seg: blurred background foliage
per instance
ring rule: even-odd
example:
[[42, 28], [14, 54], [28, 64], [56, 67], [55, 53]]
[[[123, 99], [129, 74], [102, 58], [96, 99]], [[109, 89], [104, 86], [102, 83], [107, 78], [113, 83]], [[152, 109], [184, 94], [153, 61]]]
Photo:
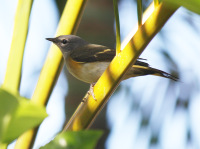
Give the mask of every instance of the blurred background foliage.
[[[185, 148], [197, 149], [200, 148], [200, 128], [199, 130], [200, 121], [199, 117], [200, 107], [199, 96], [200, 72], [198, 68], [199, 60], [200, 19], [199, 15], [193, 13], [181, 7], [171, 18], [160, 32], [152, 41], [140, 57], [147, 59], [147, 61], [152, 67], [160, 69], [179, 77], [181, 82], [176, 82], [162, 78], [151, 76], [133, 78], [122, 82], [111, 98], [108, 103], [103, 109], [95, 121], [91, 128], [96, 129], [96, 128], [105, 130], [104, 134], [98, 143], [96, 149], [106, 148], [111, 149], [123, 148], [130, 149], [135, 148], [146, 149], [148, 148], [153, 149], [164, 148], [168, 149]], [[112, 0], [88, 0], [82, 19], [77, 32], [77, 35], [92, 43], [105, 45], [114, 49], [115, 46], [114, 14]], [[66, 118], [65, 123], [68, 121], [90, 86], [74, 78], [67, 70], [65, 65], [64, 71], [68, 84], [68, 89], [65, 85], [61, 85], [60, 90], [66, 94], [65, 101], [65, 110]], [[137, 0], [119, 0], [119, 6], [121, 34], [122, 41], [131, 30], [137, 22]], [[30, 97], [38, 76], [45, 58], [47, 50], [43, 51], [43, 58], [40, 59], [41, 66], [36, 66], [33, 72], [27, 77], [29, 85], [25, 85], [26, 79], [22, 78], [22, 84], [21, 91], [24, 96]], [[66, 0], [55, 0], [54, 4], [58, 8], [57, 16], [62, 13]], [[152, 2], [149, 0], [143, 0], [143, 10]], [[40, 143], [36, 144], [35, 148], [41, 143], [46, 144], [48, 140], [41, 140], [41, 137], [35, 141], [40, 140]], [[31, 37], [31, 30], [28, 36], [29, 45]], [[28, 62], [27, 61], [26, 49], [24, 63]], [[23, 65], [23, 72], [29, 66]], [[51, 34], [52, 37], [56, 29], [55, 27]], [[44, 42], [43, 37], [37, 37]], [[54, 113], [55, 109], [51, 112], [49, 107], [49, 113]], [[13, 5], [12, 0], [7, 3]], [[35, 0], [34, 3], [41, 3], [37, 0]], [[55, 132], [48, 137], [53, 137]], [[4, 68], [0, 71], [4, 74]], [[62, 75], [59, 79], [65, 79]], [[27, 90], [23, 89], [31, 85]], [[60, 115], [60, 120], [64, 117]], [[59, 80], [56, 87], [60, 84]], [[56, 16], [50, 16], [51, 19]], [[47, 46], [43, 46], [46, 50]], [[31, 78], [35, 75], [35, 79]], [[55, 89], [59, 93], [59, 89]], [[5, 39], [0, 41], [2, 43]], [[39, 58], [40, 53], [37, 54]], [[3, 4], [3, 0], [0, 1]], [[60, 98], [58, 95], [56, 98]]]

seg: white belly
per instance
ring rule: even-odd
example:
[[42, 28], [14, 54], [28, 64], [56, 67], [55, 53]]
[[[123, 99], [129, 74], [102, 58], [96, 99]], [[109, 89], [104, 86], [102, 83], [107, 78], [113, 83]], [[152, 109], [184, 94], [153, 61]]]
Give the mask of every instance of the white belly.
[[75, 77], [80, 80], [84, 82], [92, 84], [91, 83], [97, 82], [97, 81], [106, 69], [110, 63], [111, 62], [93, 62], [91, 63], [79, 63], [78, 66], [74, 67], [71, 65], [67, 64], [67, 67], [70, 73]]

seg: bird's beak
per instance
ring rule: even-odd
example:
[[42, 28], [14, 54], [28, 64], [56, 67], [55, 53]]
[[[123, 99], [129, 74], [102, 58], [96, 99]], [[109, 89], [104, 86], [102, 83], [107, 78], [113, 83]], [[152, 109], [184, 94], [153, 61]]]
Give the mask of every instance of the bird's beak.
[[51, 41], [55, 43], [56, 42], [56, 38], [47, 38], [45, 39]]

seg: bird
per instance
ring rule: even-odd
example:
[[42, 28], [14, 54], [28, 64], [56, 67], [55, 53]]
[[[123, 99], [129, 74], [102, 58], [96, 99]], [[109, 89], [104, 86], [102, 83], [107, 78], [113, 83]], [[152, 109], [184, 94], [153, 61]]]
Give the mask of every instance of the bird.
[[[116, 54], [116, 50], [102, 45], [93, 44], [89, 43], [80, 37], [79, 37], [75, 35], [63, 35], [53, 38], [46, 38], [46, 40], [48, 40], [52, 42], [59, 48], [62, 53], [65, 62], [68, 70], [74, 77], [82, 81], [90, 84], [90, 89], [89, 91], [92, 95], [95, 100], [95, 96], [93, 90], [94, 85], [109, 65], [112, 60], [115, 56]], [[149, 75], [153, 75], [171, 79], [175, 81], [176, 81], [180, 80], [178, 78], [168, 73], [158, 69], [149, 66], [149, 64], [143, 61], [141, 61], [145, 59], [139, 58], [138, 58], [134, 64], [124, 77], [123, 80], [133, 77]]]

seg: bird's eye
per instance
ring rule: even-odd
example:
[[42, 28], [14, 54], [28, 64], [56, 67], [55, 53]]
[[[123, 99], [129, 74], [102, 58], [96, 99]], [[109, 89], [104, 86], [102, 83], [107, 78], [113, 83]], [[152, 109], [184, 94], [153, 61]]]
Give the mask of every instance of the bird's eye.
[[67, 42], [66, 38], [65, 40], [64, 38], [62, 41], [63, 44], [66, 44]]

